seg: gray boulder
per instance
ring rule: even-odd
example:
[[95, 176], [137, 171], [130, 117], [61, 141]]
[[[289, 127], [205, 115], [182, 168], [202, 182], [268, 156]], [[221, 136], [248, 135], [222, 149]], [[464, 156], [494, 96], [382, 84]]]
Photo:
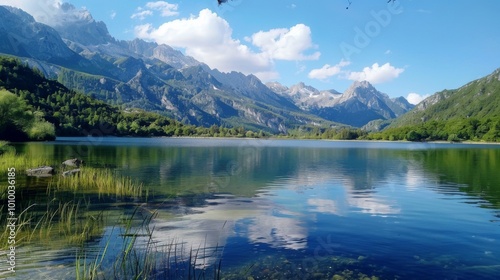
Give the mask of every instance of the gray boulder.
[[83, 162], [83, 160], [76, 158], [72, 159], [69, 159], [65, 161], [62, 163], [63, 167], [79, 167]]
[[40, 167], [29, 169], [26, 171], [28, 176], [44, 177], [48, 177], [52, 176], [55, 172], [53, 167], [49, 166], [43, 166], [41, 167]]
[[80, 169], [74, 169], [66, 171], [65, 171], [61, 174], [65, 177], [66, 177], [78, 174], [80, 171]]

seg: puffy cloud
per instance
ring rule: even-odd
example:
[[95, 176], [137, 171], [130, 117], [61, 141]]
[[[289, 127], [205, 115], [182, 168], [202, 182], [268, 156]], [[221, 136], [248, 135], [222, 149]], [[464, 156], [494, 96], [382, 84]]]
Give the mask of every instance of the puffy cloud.
[[408, 102], [415, 105], [419, 103], [428, 97], [430, 96], [428, 95], [421, 95], [417, 93], [409, 93], [407, 97], [405, 98], [409, 101]]
[[178, 4], [171, 4], [165, 1], [159, 1], [155, 2], [148, 2], [145, 7], [155, 10], [161, 11], [161, 15], [164, 17], [173, 16], [175, 16], [179, 14], [177, 11], [178, 7]]
[[233, 32], [227, 21], [208, 9], [200, 10], [198, 15], [167, 22], [156, 28], [149, 24], [136, 26], [135, 33], [138, 38], [154, 41], [158, 43], [185, 49], [185, 53], [221, 71], [240, 71], [246, 74], [252, 73], [264, 80], [277, 79], [278, 75], [273, 69], [275, 60], [296, 60], [315, 59], [320, 56], [318, 52], [307, 56], [303, 52], [315, 46], [311, 43], [310, 29], [301, 23], [289, 29], [274, 29], [266, 32], [261, 31], [251, 36], [248, 40], [261, 50], [256, 52], [240, 41], [232, 37]]
[[285, 28], [276, 29], [272, 29], [268, 31], [260, 31], [252, 35], [249, 39], [253, 45], [257, 46], [271, 58], [281, 60], [315, 60], [319, 58], [321, 52], [315, 52], [309, 55], [304, 54], [305, 51], [317, 47], [312, 44], [311, 31], [309, 27], [303, 24], [297, 24], [289, 29]]
[[338, 64], [334, 65], [325, 64], [322, 68], [316, 69], [311, 70], [308, 75], [309, 78], [314, 79], [324, 80], [328, 78], [339, 74], [342, 72], [342, 68], [349, 65], [350, 63], [349, 61], [341, 60]]
[[366, 67], [360, 72], [350, 72], [347, 77], [348, 79], [352, 80], [361, 81], [365, 80], [373, 84], [377, 84], [387, 82], [392, 80], [398, 77], [405, 70], [402, 68], [396, 68], [388, 63], [386, 63], [381, 66], [380, 67], [378, 63], [374, 63], [371, 67]]
[[208, 9], [204, 9], [195, 17], [174, 20], [163, 24], [156, 29], [150, 24], [140, 25], [135, 28], [136, 37], [186, 49], [186, 54], [206, 63], [213, 68], [217, 68], [222, 71], [230, 71], [234, 70], [241, 71], [245, 73], [256, 73], [269, 71], [272, 62], [265, 55], [253, 52], [239, 41], [232, 38], [232, 30], [226, 21]]
[[138, 7], [136, 13], [132, 14], [131, 19], [137, 19], [144, 20], [146, 17], [151, 16], [154, 14], [153, 10], [159, 11], [161, 12], [161, 16], [166, 17], [171, 16], [175, 16], [179, 14], [177, 11], [178, 7], [178, 4], [171, 4], [167, 2], [163, 1], [158, 1], [156, 2], [150, 2], [146, 3], [145, 7]]

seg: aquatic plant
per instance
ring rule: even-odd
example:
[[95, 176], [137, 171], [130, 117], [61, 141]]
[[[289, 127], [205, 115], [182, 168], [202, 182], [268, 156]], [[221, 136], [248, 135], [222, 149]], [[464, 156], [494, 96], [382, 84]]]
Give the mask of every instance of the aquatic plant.
[[[77, 279], [86, 279], [90, 280], [107, 279], [220, 279], [222, 259], [219, 258], [217, 262], [211, 266], [207, 266], [199, 260], [206, 256], [204, 247], [191, 248], [187, 257], [183, 255], [185, 245], [175, 240], [168, 244], [159, 246], [153, 238], [154, 229], [151, 225], [152, 220], [159, 214], [155, 211], [150, 212], [141, 207], [136, 207], [133, 213], [123, 220], [122, 224], [112, 230], [108, 236], [104, 236], [107, 244], [92, 257], [92, 249], [84, 246], [77, 253], [75, 266]], [[113, 242], [119, 242], [122, 248], [111, 256], [111, 261], [106, 261], [106, 255], [111, 253], [109, 248]], [[112, 238], [117, 231], [120, 240]]]
[[[56, 246], [78, 245], [102, 233], [103, 211], [93, 211], [90, 204], [90, 200], [100, 199], [104, 197], [129, 198], [135, 201], [146, 200], [148, 193], [141, 184], [136, 183], [132, 179], [116, 175], [110, 169], [81, 168], [79, 172], [72, 176], [64, 177], [59, 174], [37, 181], [37, 187], [27, 184], [26, 170], [35, 166], [51, 165], [49, 160], [38, 157], [31, 157], [25, 154], [17, 154], [14, 149], [5, 142], [0, 142], [0, 168], [5, 170], [12, 167], [16, 168], [16, 211], [22, 211], [16, 214], [16, 245], [44, 240], [52, 240]], [[7, 190], [7, 184], [0, 184], [0, 225], [3, 229], [0, 233], [0, 247], [7, 246], [7, 239], [10, 233], [7, 227], [8, 214], [6, 210]]]
[[6, 170], [9, 168], [15, 168], [17, 174], [25, 174], [26, 170], [30, 168], [41, 166], [53, 165], [54, 163], [53, 161], [45, 158], [29, 156], [25, 154], [21, 154], [17, 153], [13, 147], [6, 144], [6, 142], [2, 142], [4, 143], [0, 143], [0, 170]]
[[61, 191], [70, 191], [76, 193], [88, 193], [86, 194], [95, 193], [100, 196], [105, 195], [111, 195], [119, 197], [129, 197], [146, 199], [148, 195], [148, 190], [144, 188], [142, 184], [135, 181], [128, 177], [118, 176], [110, 169], [102, 169], [87, 167], [82, 167], [79, 172], [69, 176], [58, 176], [47, 185], [47, 194], [50, 195], [54, 192]]
[[[38, 243], [43, 240], [51, 240], [53, 244], [52, 249], [55, 247], [62, 248], [73, 245], [81, 245], [83, 242], [102, 234], [103, 215], [102, 212], [90, 212], [87, 206], [83, 210], [80, 202], [75, 203], [74, 201], [64, 202], [53, 200], [45, 205], [45, 210], [40, 209], [40, 205], [32, 204], [24, 209], [17, 217], [16, 226], [16, 246], [25, 245], [31, 243]], [[7, 239], [10, 233], [2, 221], [2, 228], [4, 229], [0, 234], [0, 240], [3, 246], [7, 245]], [[7, 221], [7, 216], [2, 206], [0, 209], [0, 220]]]

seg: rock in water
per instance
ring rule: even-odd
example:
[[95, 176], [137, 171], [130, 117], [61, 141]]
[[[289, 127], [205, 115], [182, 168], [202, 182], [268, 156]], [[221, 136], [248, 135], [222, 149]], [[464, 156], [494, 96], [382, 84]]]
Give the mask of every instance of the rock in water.
[[62, 173], [63, 176], [65, 177], [74, 175], [80, 172], [80, 169], [71, 169], [73, 170], [69, 170]]
[[62, 165], [65, 167], [69, 166], [74, 167], [79, 167], [83, 162], [83, 160], [76, 158], [72, 159], [69, 159], [63, 162]]
[[49, 166], [43, 166], [41, 167], [40, 167], [29, 169], [26, 171], [28, 176], [45, 177], [49, 177], [53, 175], [54, 173], [54, 168]]

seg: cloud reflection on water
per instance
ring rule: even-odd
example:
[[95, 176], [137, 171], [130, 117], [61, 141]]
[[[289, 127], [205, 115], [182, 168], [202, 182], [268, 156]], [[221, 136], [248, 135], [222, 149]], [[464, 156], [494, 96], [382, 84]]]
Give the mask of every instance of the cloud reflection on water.
[[[231, 196], [222, 196], [206, 200], [208, 206], [200, 207], [193, 207], [189, 214], [169, 220], [155, 220], [151, 226], [154, 227], [153, 240], [163, 245], [172, 244], [173, 240], [183, 246], [177, 246], [181, 251], [177, 255], [189, 256], [191, 250], [201, 248], [199, 252], [204, 253], [198, 257], [207, 265], [214, 263], [219, 257], [216, 252], [220, 252], [227, 243], [228, 239], [242, 234], [242, 232], [236, 232], [237, 223], [246, 226], [246, 237], [253, 243], [263, 243], [275, 248], [282, 248], [298, 250], [306, 247], [307, 230], [297, 218], [299, 214], [287, 211], [279, 211], [276, 205], [267, 198], [242, 199]], [[242, 221], [250, 221], [245, 223]]]

